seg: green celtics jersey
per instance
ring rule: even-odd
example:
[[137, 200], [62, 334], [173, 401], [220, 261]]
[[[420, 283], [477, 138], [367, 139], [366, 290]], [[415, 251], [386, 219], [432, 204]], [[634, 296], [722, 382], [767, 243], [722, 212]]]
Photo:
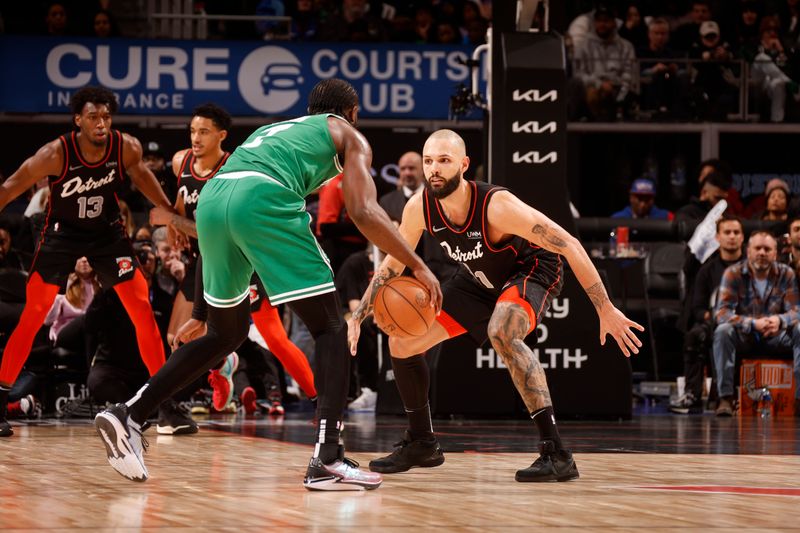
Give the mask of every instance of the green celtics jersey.
[[262, 173], [276, 180], [302, 197], [306, 196], [342, 171], [335, 146], [329, 132], [327, 120], [331, 114], [320, 114], [301, 117], [260, 127], [251, 134], [244, 143], [237, 147], [218, 174], [237, 172], [251, 172]]

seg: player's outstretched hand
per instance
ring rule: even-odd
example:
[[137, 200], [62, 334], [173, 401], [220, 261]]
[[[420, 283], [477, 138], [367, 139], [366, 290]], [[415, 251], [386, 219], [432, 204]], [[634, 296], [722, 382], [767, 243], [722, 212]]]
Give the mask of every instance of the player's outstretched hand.
[[629, 319], [620, 311], [608, 302], [600, 316], [600, 343], [604, 346], [608, 333], [614, 338], [625, 356], [629, 358], [631, 353], [638, 354], [642, 343], [633, 330], [636, 329], [643, 332], [645, 328], [639, 324]]
[[206, 334], [207, 327], [206, 322], [191, 318], [181, 326], [175, 334], [172, 344], [173, 351], [175, 350], [182, 344], [187, 343]]
[[442, 294], [440, 285], [437, 279], [427, 266], [423, 266], [422, 268], [414, 269], [413, 272], [414, 276], [424, 285], [430, 294], [431, 298], [431, 305], [435, 308], [437, 316], [441, 310], [442, 304]]
[[156, 206], [151, 209], [149, 216], [150, 224], [154, 226], [160, 226], [169, 224], [172, 221], [173, 211], [163, 206]]

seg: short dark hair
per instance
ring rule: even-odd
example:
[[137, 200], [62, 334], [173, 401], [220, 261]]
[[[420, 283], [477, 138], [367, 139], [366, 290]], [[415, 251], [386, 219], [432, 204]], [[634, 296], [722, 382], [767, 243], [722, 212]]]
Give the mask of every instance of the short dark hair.
[[721, 225], [725, 223], [732, 222], [737, 222], [739, 225], [741, 230], [744, 231], [742, 220], [737, 216], [726, 213], [717, 220], [716, 225], [716, 233], [719, 233]]
[[703, 167], [708, 166], [712, 167], [715, 171], [720, 173], [728, 177], [730, 177], [732, 173], [731, 167], [729, 163], [723, 160], [715, 158], [705, 160], [700, 163], [700, 171]]
[[105, 87], [97, 86], [89, 86], [81, 89], [74, 93], [70, 100], [70, 108], [73, 114], [80, 115], [84, 107], [88, 103], [107, 105], [111, 114], [117, 113], [118, 105], [117, 100], [113, 92]]
[[232, 124], [232, 119], [229, 113], [221, 107], [213, 103], [205, 103], [194, 108], [192, 115], [210, 119], [219, 130], [229, 130]]
[[795, 215], [795, 216], [789, 219], [787, 225], [786, 224], [787, 231], [790, 230], [791, 226], [796, 222], [800, 222], [800, 215]]
[[722, 173], [715, 170], [707, 175], [706, 179], [703, 181], [703, 185], [707, 185], [706, 184], [715, 186], [726, 191], [730, 189], [732, 185], [732, 181], [730, 177], [725, 175]]
[[344, 117], [346, 112], [358, 105], [358, 95], [352, 85], [346, 81], [335, 78], [320, 81], [312, 90], [308, 98], [308, 113], [312, 114], [333, 113]]

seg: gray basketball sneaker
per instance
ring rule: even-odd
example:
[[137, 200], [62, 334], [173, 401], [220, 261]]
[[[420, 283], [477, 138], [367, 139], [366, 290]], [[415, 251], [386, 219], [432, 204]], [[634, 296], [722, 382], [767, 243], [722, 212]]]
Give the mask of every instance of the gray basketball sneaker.
[[323, 464], [319, 458], [313, 457], [309, 463], [304, 481], [305, 488], [309, 490], [332, 491], [373, 490], [382, 484], [382, 476], [376, 473], [361, 471], [358, 467], [358, 463], [351, 459], [345, 458], [340, 458], [329, 464]]

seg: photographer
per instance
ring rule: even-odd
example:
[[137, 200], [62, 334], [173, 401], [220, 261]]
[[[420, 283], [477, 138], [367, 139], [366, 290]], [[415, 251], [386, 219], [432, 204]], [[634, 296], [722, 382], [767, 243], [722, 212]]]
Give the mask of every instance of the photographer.
[[[87, 342], [93, 355], [86, 385], [97, 403], [120, 403], [131, 397], [147, 380], [149, 375], [139, 355], [133, 326], [115, 291], [106, 290], [96, 295], [86, 313]], [[151, 243], [136, 243], [134, 247], [144, 275], [150, 287], [151, 302], [161, 336], [165, 339], [171, 307], [171, 298], [153, 284], [156, 267], [156, 258]], [[169, 400], [160, 405], [158, 419], [158, 434], [180, 434], [197, 432], [197, 427], [193, 420], [177, 406], [173, 400]]]

